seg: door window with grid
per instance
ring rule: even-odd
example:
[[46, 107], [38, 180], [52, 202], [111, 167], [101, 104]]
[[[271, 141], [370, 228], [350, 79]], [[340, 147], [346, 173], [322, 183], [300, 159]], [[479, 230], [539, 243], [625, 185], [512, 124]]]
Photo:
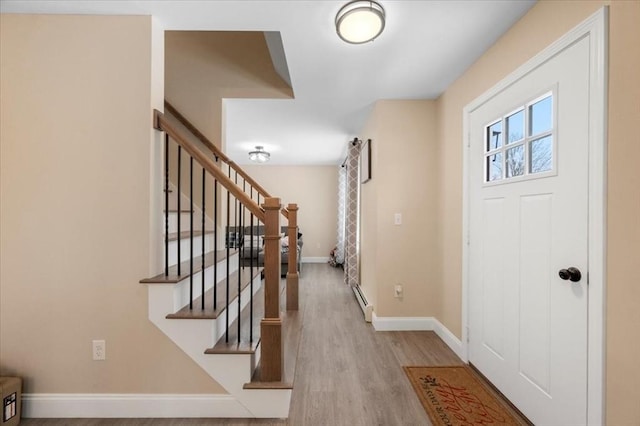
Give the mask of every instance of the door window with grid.
[[531, 178], [543, 177], [556, 173], [555, 142], [555, 110], [554, 105], [555, 93], [551, 91], [521, 106], [507, 114], [494, 120], [485, 126], [485, 135], [484, 176], [485, 184], [493, 184], [504, 183]]

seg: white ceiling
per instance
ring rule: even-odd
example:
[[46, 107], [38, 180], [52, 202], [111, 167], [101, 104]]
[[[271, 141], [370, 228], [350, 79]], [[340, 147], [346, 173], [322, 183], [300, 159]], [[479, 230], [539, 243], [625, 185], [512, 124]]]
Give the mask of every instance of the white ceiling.
[[469, 0], [465, 1], [379, 0], [385, 9], [387, 18], [385, 30], [376, 41], [362, 45], [350, 45], [339, 39], [335, 32], [334, 20], [337, 12], [347, 1], [321, 0], [241, 0], [229, 1], [215, 0], [185, 1], [147, 0], [134, 1], [120, 0], [108, 1], [0, 0], [0, 12], [86, 14], [120, 14], [153, 15], [166, 30], [280, 31], [295, 97], [291, 100], [264, 100], [226, 99], [226, 132], [227, 154], [240, 165], [248, 163], [247, 152], [256, 145], [262, 145], [272, 153], [270, 164], [339, 164], [345, 156], [347, 141], [359, 135], [373, 103], [379, 99], [432, 99], [437, 97], [534, 4], [536, 0]]

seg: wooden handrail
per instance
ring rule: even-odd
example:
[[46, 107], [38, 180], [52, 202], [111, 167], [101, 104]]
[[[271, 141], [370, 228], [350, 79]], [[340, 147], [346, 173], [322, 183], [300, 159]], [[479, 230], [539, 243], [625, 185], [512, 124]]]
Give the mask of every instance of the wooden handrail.
[[167, 111], [172, 115], [194, 135], [216, 156], [229, 164], [230, 159], [212, 142], [202, 133], [185, 117], [170, 103], [166, 99], [164, 104]]
[[201, 132], [183, 115], [170, 103], [165, 99], [165, 109], [169, 112], [194, 135], [217, 157], [226, 163], [235, 171], [247, 182], [253, 187], [265, 198], [271, 197], [271, 195], [238, 165], [234, 162]]
[[171, 124], [161, 111], [154, 110], [154, 127], [165, 132], [189, 153], [199, 164], [219, 181], [228, 191], [254, 214], [260, 221], [265, 222], [265, 217], [264, 210], [227, 176], [215, 163], [212, 159], [207, 156], [190, 141], [182, 135]]
[[[170, 113], [195, 136], [218, 158], [226, 163], [257, 191], [265, 199], [272, 196], [263, 187], [241, 168], [238, 164], [234, 162], [201, 132], [183, 115], [168, 101], [166, 99], [164, 103], [166, 110]], [[281, 213], [287, 220], [289, 216], [286, 208], [282, 208]]]

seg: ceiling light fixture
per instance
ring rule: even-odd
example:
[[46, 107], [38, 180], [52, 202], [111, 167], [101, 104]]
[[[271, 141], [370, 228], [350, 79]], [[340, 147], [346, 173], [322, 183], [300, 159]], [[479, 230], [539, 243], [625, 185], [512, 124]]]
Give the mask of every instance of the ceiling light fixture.
[[270, 153], [265, 151], [263, 146], [256, 146], [254, 151], [249, 152], [249, 159], [254, 162], [263, 163], [267, 162], [270, 158]]
[[385, 26], [385, 12], [383, 7], [377, 2], [368, 0], [356, 0], [348, 3], [340, 9], [336, 16], [335, 23], [337, 33], [341, 39], [348, 43], [355, 44], [362, 44], [373, 40], [381, 34]]

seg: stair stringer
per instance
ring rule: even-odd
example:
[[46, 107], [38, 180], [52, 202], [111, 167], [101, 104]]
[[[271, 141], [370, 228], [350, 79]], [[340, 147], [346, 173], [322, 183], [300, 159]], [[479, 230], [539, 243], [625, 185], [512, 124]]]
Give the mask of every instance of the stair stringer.
[[[216, 341], [225, 333], [226, 310], [216, 319], [167, 319], [166, 315], [175, 311], [183, 299], [184, 287], [188, 286], [188, 278], [176, 284], [148, 284], [149, 308], [149, 319], [183, 351], [197, 363], [203, 370], [226, 390], [244, 409], [238, 410], [237, 417], [284, 418], [288, 417], [292, 391], [288, 389], [243, 389], [243, 385], [250, 381], [259, 360], [259, 349], [253, 354], [204, 354], [205, 349], [215, 346]], [[229, 305], [229, 324], [238, 316], [237, 298]], [[249, 301], [250, 285], [241, 292], [242, 310]], [[260, 280], [255, 280], [259, 285], [254, 285], [254, 293], [258, 291], [262, 284]]]

